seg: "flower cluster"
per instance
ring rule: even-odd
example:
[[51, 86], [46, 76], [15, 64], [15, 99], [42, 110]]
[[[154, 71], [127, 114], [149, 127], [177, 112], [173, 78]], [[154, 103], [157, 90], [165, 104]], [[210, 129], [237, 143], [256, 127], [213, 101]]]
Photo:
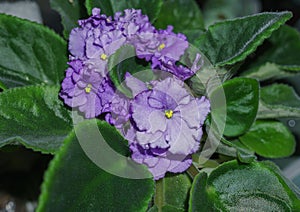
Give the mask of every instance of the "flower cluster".
[[[66, 71], [66, 76], [62, 83], [62, 88], [59, 95], [69, 107], [76, 108], [87, 118], [95, 118], [104, 113], [106, 121], [117, 128], [129, 142], [129, 147], [132, 152], [132, 159], [137, 162], [148, 166], [155, 179], [163, 177], [167, 171], [178, 173], [185, 171], [191, 164], [191, 154], [198, 150], [202, 133], [202, 126], [210, 108], [209, 102], [205, 97], [199, 98], [194, 98], [185, 87], [183, 81], [195, 74], [200, 68], [198, 64], [201, 59], [198, 54], [190, 67], [176, 64], [189, 46], [187, 40], [183, 34], [175, 34], [171, 25], [165, 30], [158, 30], [153, 27], [147, 16], [143, 15], [140, 10], [128, 9], [122, 13], [118, 12], [112, 17], [101, 14], [99, 9], [95, 8], [90, 18], [79, 21], [79, 27], [72, 30], [70, 34], [69, 45], [70, 56], [69, 67]], [[145, 83], [127, 73], [125, 77], [125, 83], [132, 93], [133, 98], [128, 98], [121, 94], [117, 94], [114, 86], [109, 76], [108, 63], [110, 57], [124, 45], [131, 45], [135, 48], [136, 56], [149, 62], [154, 72], [158, 69], [167, 73], [163, 78]]]

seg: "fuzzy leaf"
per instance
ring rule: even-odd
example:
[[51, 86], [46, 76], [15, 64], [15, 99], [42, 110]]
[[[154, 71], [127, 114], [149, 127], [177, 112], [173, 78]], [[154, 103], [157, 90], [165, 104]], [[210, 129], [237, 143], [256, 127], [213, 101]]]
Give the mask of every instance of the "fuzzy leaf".
[[280, 122], [274, 121], [265, 121], [257, 120], [250, 130], [240, 137], [239, 138], [242, 143], [246, 146], [254, 151], [259, 155], [269, 158], [274, 158], [287, 157], [293, 154], [295, 150], [296, 143], [295, 139], [292, 134], [287, 128], [287, 127]]
[[65, 41], [51, 30], [43, 26], [26, 20], [2, 14], [0, 14], [0, 79], [8, 88], [19, 86], [38, 84], [44, 84], [59, 85], [64, 76], [67, 65], [67, 47]]
[[84, 9], [84, 1], [82, 0], [71, 0], [73, 1], [67, 0], [64, 1], [60, 0], [50, 0], [51, 9], [52, 8], [58, 12], [61, 16], [61, 21], [64, 28], [63, 34], [64, 34], [65, 39], [68, 39], [70, 33], [72, 29], [78, 26], [77, 21], [78, 23], [78, 20], [83, 18], [87, 15], [85, 10]]
[[267, 212], [276, 211], [298, 211], [300, 208], [300, 201], [288, 186], [284, 180], [274, 169], [266, 163], [261, 163], [255, 162], [248, 164], [241, 164], [236, 161], [231, 161], [223, 164], [210, 173], [209, 178], [206, 173], [200, 173], [195, 179], [191, 189], [189, 205], [190, 205], [189, 211], [263, 211]]
[[248, 72], [252, 73], [256, 70], [261, 66], [267, 63], [272, 63], [277, 65], [280, 69], [290, 71], [300, 71], [300, 57], [299, 53], [300, 49], [300, 35], [298, 31], [290, 26], [285, 25], [276, 30], [272, 35], [267, 41], [266, 46], [267, 50], [266, 50], [261, 54], [259, 56], [255, 62], [251, 63], [251, 65]]
[[156, 183], [156, 189], [157, 193], [155, 195], [155, 199], [154, 203], [155, 203], [157, 209], [162, 209], [162, 211], [170, 211], [173, 207], [173, 210], [178, 211], [183, 211], [187, 208], [187, 204], [188, 196], [191, 185], [191, 181], [187, 174], [178, 174], [176, 175], [172, 174], [168, 174], [167, 176]]
[[[225, 82], [222, 86], [218, 87], [215, 91], [213, 91], [210, 97], [212, 112], [215, 122], [219, 123], [218, 127], [223, 125], [220, 123], [225, 121], [224, 135], [229, 136], [236, 136], [240, 135], [244, 133], [250, 128], [256, 117], [257, 112], [258, 108], [259, 96], [259, 85], [257, 81], [253, 79], [247, 78], [236, 78]], [[224, 113], [226, 109], [226, 114]]]
[[[83, 150], [75, 133], [73, 131], [65, 141], [62, 147], [50, 164], [49, 168], [46, 173], [44, 182], [42, 186], [42, 192], [39, 199], [38, 212], [43, 211], [146, 211], [154, 191], [154, 182], [152, 178], [140, 179], [135, 179], [123, 178], [109, 173], [102, 169], [90, 160]], [[128, 152], [128, 147], [122, 144], [127, 143], [115, 129], [105, 122], [98, 122], [99, 130], [101, 134], [114, 134], [114, 138], [109, 137], [105, 140], [108, 144], [119, 145], [123, 153]], [[90, 136], [95, 136], [91, 131], [92, 121], [86, 121], [77, 126], [79, 130], [85, 131], [87, 136], [83, 142], [91, 143], [97, 150], [97, 142]], [[106, 162], [119, 171], [128, 165], [115, 161], [111, 158], [107, 158]]]
[[208, 58], [214, 65], [218, 66], [231, 65], [243, 60], [250, 54], [255, 51], [257, 47], [277, 29], [289, 19], [293, 16], [290, 12], [265, 12], [267, 13], [262, 13], [217, 23], [209, 27], [207, 32], [199, 38], [199, 48]]
[[58, 150], [66, 136], [68, 135], [72, 128], [72, 122], [70, 114], [68, 110], [58, 98], [58, 94], [59, 88], [54, 86], [29, 86], [27, 87], [15, 88], [6, 90], [0, 93], [0, 147], [15, 142], [20, 142], [25, 146], [37, 151], [40, 151], [46, 153], [53, 153]]
[[269, 118], [287, 118], [300, 117], [300, 97], [298, 96], [293, 88], [287, 85], [283, 84], [272, 84], [272, 85], [261, 88], [261, 93], [259, 109], [258, 114], [258, 118], [262, 119]]

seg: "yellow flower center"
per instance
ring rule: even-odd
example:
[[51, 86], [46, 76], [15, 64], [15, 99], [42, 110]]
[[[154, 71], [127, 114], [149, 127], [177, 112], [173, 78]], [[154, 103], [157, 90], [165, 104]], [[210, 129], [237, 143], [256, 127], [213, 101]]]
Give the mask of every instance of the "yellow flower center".
[[171, 110], [166, 110], [165, 113], [166, 118], [170, 119], [170, 117], [171, 119], [173, 115], [173, 111]]
[[92, 86], [93, 85], [89, 84], [85, 87], [85, 92], [88, 93], [92, 92], [91, 91]]
[[106, 60], [107, 59], [107, 55], [103, 53], [102, 53], [100, 57], [102, 60]]
[[158, 48], [158, 50], [161, 50], [165, 48], [165, 44], [163, 43], [161, 43]]

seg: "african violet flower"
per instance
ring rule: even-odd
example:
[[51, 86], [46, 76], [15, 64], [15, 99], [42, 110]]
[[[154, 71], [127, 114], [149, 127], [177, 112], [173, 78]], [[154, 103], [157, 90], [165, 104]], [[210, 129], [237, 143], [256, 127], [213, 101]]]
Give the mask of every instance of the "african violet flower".
[[[190, 166], [192, 161], [190, 155], [198, 150], [201, 137], [202, 137], [202, 126], [206, 117], [209, 112], [210, 105], [208, 100], [203, 97], [200, 99], [194, 98], [186, 89], [183, 82], [174, 77], [170, 77], [160, 81], [154, 81], [147, 86], [140, 82], [134, 83], [134, 81], [139, 81], [131, 76], [127, 75], [127, 86], [132, 89], [136, 95], [130, 105], [130, 111], [132, 123], [132, 127], [128, 132], [126, 136], [130, 143], [130, 148], [132, 152], [132, 157], [134, 161], [147, 165], [156, 179], [163, 177], [167, 171], [176, 173], [185, 171]], [[148, 89], [149, 85], [152, 89]]]
[[122, 132], [123, 128], [123, 125], [128, 121], [130, 117], [129, 110], [129, 106], [130, 100], [124, 96], [116, 93], [112, 99], [109, 112], [105, 117], [106, 121], [112, 125], [114, 125], [117, 129], [121, 131], [122, 134], [124, 134], [124, 132]]
[[171, 25], [165, 30], [156, 30], [149, 21], [148, 17], [141, 14], [141, 10], [128, 9], [121, 13], [116, 13], [113, 18], [99, 13], [100, 9], [93, 9], [92, 16], [88, 19], [79, 21], [79, 27], [72, 30], [70, 34], [69, 43], [70, 58], [69, 67], [66, 72], [66, 77], [62, 83], [61, 97], [67, 105], [77, 108], [88, 118], [92, 118], [107, 112], [105, 119], [119, 130], [129, 140], [133, 158], [136, 162], [146, 164], [156, 179], [163, 177], [167, 171], [174, 172], [181, 172], [187, 169], [191, 163], [191, 154], [197, 151], [202, 134], [202, 125], [209, 110], [209, 102], [205, 98], [197, 99], [191, 96], [184, 87], [183, 82], [176, 78], [170, 77], [160, 81], [154, 81], [147, 85], [127, 74], [126, 81], [134, 96], [132, 100], [114, 93], [114, 88], [108, 76], [108, 61], [110, 56], [123, 46], [129, 44], [133, 45], [136, 49], [137, 56], [151, 62], [151, 66], [171, 73], [184, 80], [193, 75], [199, 68], [198, 63], [200, 59], [198, 54], [191, 68], [176, 64], [189, 46], [185, 36], [181, 34], [175, 34]]
[[[66, 72], [66, 77], [62, 83], [62, 88], [60, 95], [66, 104], [69, 106], [78, 108], [84, 114], [86, 118], [92, 118], [110, 110], [115, 111], [113, 101], [117, 101], [113, 96], [113, 88], [111, 83], [107, 76], [108, 72], [107, 65], [109, 57], [130, 40], [130, 36], [140, 30], [154, 29], [149, 22], [147, 16], [143, 16], [140, 10], [125, 10], [125, 14], [123, 17], [119, 12], [115, 16], [116, 21], [109, 17], [100, 13], [100, 9], [95, 8], [92, 12], [92, 16], [88, 19], [79, 21], [79, 27], [72, 30], [70, 34], [69, 43], [70, 58], [69, 67]], [[121, 121], [117, 121], [116, 124]]]
[[196, 57], [191, 67], [186, 67], [182, 65], [178, 65], [176, 64], [180, 59], [183, 54], [188, 47], [188, 43], [185, 35], [179, 33], [175, 34], [172, 26], [168, 26], [166, 30], [156, 30], [152, 32], [142, 32], [136, 35], [136, 41], [131, 44], [135, 45], [137, 57], [142, 58], [148, 61], [151, 61], [151, 65], [152, 69], [157, 69], [169, 72], [173, 74], [184, 81], [196, 73], [199, 69], [198, 62], [199, 64], [200, 58]]
[[107, 77], [101, 77], [99, 73], [89, 67], [84, 65], [81, 60], [74, 60], [69, 62], [69, 67], [66, 72], [66, 76], [62, 83], [62, 88], [60, 94], [61, 97], [67, 105], [71, 107], [75, 107], [79, 109], [79, 111], [83, 112], [86, 118], [93, 118], [99, 115], [104, 112], [108, 112], [110, 102], [114, 94], [114, 90], [111, 83]]

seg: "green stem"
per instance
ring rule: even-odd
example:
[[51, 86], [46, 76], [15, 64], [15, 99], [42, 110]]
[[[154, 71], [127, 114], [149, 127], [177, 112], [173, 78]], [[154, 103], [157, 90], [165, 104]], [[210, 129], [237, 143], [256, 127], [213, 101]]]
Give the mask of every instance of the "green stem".
[[162, 208], [164, 205], [165, 200], [164, 195], [164, 180], [163, 178], [157, 181], [156, 182], [156, 190], [155, 194], [154, 203], [157, 207], [158, 208], [158, 212], [162, 212]]
[[192, 179], [194, 179], [194, 178], [199, 172], [198, 168], [194, 166], [196, 165], [192, 164], [187, 170], [187, 172]]

